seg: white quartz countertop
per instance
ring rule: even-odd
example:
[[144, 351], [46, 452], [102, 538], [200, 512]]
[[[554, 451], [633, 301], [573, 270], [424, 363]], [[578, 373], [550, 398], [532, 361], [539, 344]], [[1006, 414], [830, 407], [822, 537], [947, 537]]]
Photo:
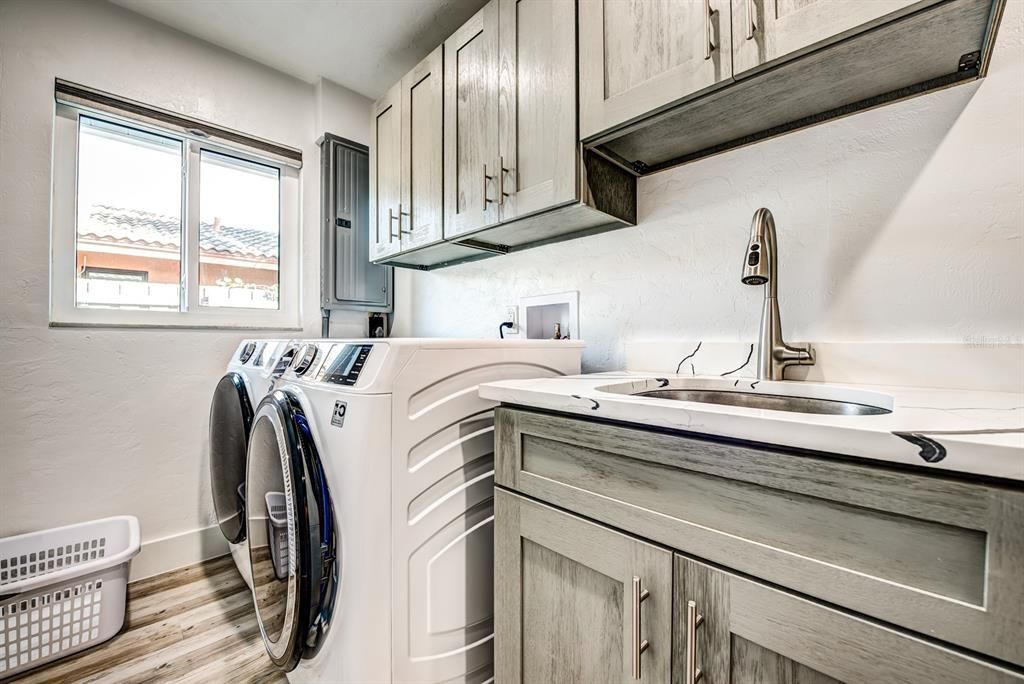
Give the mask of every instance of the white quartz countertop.
[[[636, 373], [604, 373], [531, 380], [511, 380], [480, 385], [482, 398], [505, 403], [615, 421], [836, 454], [940, 470], [1024, 481], [1024, 393], [798, 382], [758, 382], [750, 378], [732, 378]], [[800, 413], [645, 397], [629, 396], [626, 392], [678, 387], [731, 390], [780, 395], [799, 394], [829, 399], [838, 396], [891, 409], [891, 413], [876, 415], [829, 415]]]

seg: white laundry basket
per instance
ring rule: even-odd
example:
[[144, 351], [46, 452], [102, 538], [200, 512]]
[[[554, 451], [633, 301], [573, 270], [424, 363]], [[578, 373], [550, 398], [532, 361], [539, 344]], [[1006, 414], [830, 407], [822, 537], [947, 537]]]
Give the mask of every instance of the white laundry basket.
[[267, 516], [267, 534], [275, 576], [279, 580], [283, 580], [288, 576], [289, 562], [289, 545], [287, 523], [287, 504], [285, 494], [281, 492], [266, 492], [265, 497]]
[[114, 636], [123, 625], [129, 562], [140, 550], [139, 522], [132, 516], [119, 516], [0, 539], [0, 680], [95, 645]]

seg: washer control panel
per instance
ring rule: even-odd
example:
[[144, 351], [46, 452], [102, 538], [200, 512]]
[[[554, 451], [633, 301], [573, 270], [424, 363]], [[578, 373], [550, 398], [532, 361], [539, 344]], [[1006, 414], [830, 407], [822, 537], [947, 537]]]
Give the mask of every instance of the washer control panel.
[[324, 374], [322, 380], [328, 383], [350, 386], [355, 385], [361, 372], [364, 367], [372, 349], [373, 344], [348, 344], [343, 346], [340, 352], [336, 354], [333, 361]]

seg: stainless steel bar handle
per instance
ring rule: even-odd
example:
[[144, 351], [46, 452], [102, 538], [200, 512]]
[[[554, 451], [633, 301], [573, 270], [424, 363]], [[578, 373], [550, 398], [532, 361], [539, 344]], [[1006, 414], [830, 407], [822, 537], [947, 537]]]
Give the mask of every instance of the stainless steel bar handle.
[[684, 684], [695, 684], [701, 679], [703, 674], [696, 664], [696, 630], [702, 625], [704, 620], [703, 616], [697, 613], [696, 603], [689, 599], [687, 606], [686, 645], [685, 661]]
[[[393, 241], [393, 238], [397, 237], [400, 238], [401, 233], [401, 229], [400, 216], [395, 214], [393, 209], [389, 207], [388, 210], [388, 225], [389, 243]], [[391, 225], [395, 220], [399, 220], [399, 233], [396, 235], [392, 230]]]
[[504, 200], [507, 197], [511, 197], [513, 193], [505, 193], [505, 175], [511, 173], [512, 169], [506, 168], [504, 164], [503, 156], [499, 155], [499, 206], [503, 206]]
[[641, 605], [649, 596], [649, 592], [642, 589], [640, 576], [633, 576], [632, 585], [633, 600], [632, 605], [632, 630], [633, 642], [632, 665], [632, 678], [639, 681], [642, 676], [642, 668], [641, 657], [649, 646], [648, 640], [641, 638], [642, 620], [642, 612]]
[[746, 14], [746, 22], [747, 26], [746, 35], [746, 40], [750, 40], [754, 38], [755, 31], [757, 30], [756, 19], [756, 8], [754, 4], [754, 0], [745, 0]]
[[483, 166], [482, 192], [483, 200], [483, 204], [482, 208], [485, 213], [487, 210], [487, 204], [495, 202], [492, 200], [487, 197], [487, 186], [488, 180], [492, 180], [494, 176], [488, 175], [486, 163], [484, 163]]
[[402, 234], [407, 234], [411, 235], [413, 231], [411, 230], [403, 230], [402, 225], [402, 216], [410, 217], [411, 222], [411, 212], [402, 212], [402, 203], [399, 203], [398, 208], [398, 236], [400, 240]]
[[704, 60], [711, 60], [712, 53], [716, 48], [713, 38], [713, 29], [711, 19], [714, 12], [711, 6], [711, 0], [704, 0], [704, 18], [705, 40], [705, 45]]

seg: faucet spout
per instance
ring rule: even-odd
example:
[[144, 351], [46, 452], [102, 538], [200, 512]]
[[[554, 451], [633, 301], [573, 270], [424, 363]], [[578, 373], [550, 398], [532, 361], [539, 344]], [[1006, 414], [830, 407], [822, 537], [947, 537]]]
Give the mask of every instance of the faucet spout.
[[760, 208], [753, 215], [741, 282], [748, 285], [764, 286], [764, 302], [760, 327], [757, 361], [757, 376], [759, 380], [784, 380], [785, 370], [789, 365], [813, 365], [815, 361], [814, 349], [808, 344], [787, 344], [783, 338], [777, 293], [777, 240], [774, 219], [768, 208]]

